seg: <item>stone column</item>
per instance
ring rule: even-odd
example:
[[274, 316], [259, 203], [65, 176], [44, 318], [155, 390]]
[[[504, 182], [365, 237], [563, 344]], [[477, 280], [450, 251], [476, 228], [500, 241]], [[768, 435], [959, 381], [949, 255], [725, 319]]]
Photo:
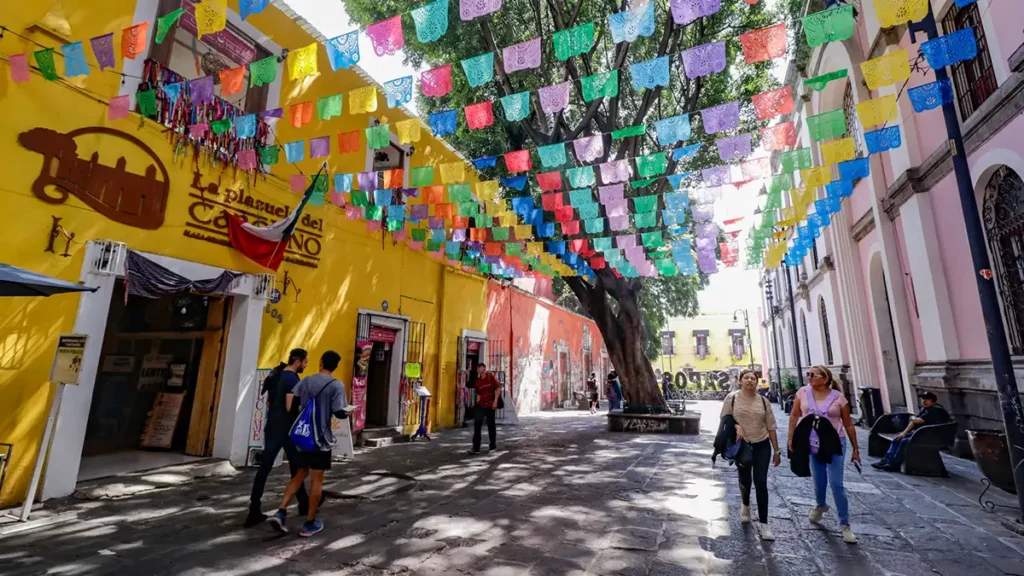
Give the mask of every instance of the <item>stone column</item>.
[[855, 386], [874, 385], [878, 386], [875, 358], [871, 345], [872, 341], [865, 297], [862, 264], [852, 237], [851, 225], [850, 202], [846, 202], [844, 209], [832, 216], [831, 230], [835, 249], [835, 263], [838, 276], [838, 291], [839, 308], [836, 312], [843, 317], [841, 337], [844, 341]]

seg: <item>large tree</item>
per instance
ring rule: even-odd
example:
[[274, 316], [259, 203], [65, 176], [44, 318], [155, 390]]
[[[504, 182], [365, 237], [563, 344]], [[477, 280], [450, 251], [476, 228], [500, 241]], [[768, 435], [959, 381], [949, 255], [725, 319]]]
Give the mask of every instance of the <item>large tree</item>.
[[[418, 104], [423, 114], [489, 101], [495, 102], [495, 124], [490, 129], [470, 131], [463, 124], [445, 139], [469, 158], [500, 155], [513, 150], [570, 141], [588, 135], [603, 134], [605, 155], [594, 163], [646, 155], [660, 149], [651, 128], [645, 134], [612, 141], [612, 131], [644, 124], [738, 99], [741, 103], [741, 132], [757, 127], [749, 97], [773, 87], [769, 63], [745, 64], [737, 37], [742, 33], [773, 24], [781, 16], [762, 5], [726, 0], [716, 14], [682, 26], [675, 25], [666, 0], [649, 0], [656, 3], [656, 32], [651, 36], [617, 44], [612, 41], [607, 16], [630, 7], [624, 2], [589, 0], [504, 0], [503, 9], [487, 17], [467, 22], [460, 20], [458, 2], [451, 0], [448, 31], [438, 42], [418, 43], [411, 18], [403, 18], [406, 60], [414, 66], [427, 68], [453, 63], [453, 92], [440, 99], [419, 97]], [[668, 316], [697, 313], [696, 292], [706, 284], [704, 275], [625, 279], [606, 266], [591, 277], [564, 277], [564, 281], [578, 302], [580, 310], [596, 321], [621, 382], [626, 402], [635, 409], [661, 411], [665, 405], [647, 354]], [[554, 117], [543, 114], [536, 105], [526, 121], [505, 122], [498, 98], [565, 81], [574, 82], [572, 104]], [[685, 76], [679, 52], [684, 49], [726, 39], [728, 68], [724, 72], [692, 80]], [[592, 21], [596, 23], [596, 39], [590, 51], [563, 62], [556, 59], [551, 40], [552, 33]], [[422, 0], [346, 0], [346, 8], [354, 20], [367, 25], [423, 5]], [[672, 57], [671, 80], [668, 87], [634, 91], [627, 65], [666, 55]], [[502, 60], [502, 48], [538, 37], [543, 37], [543, 65], [535, 70], [505, 74]], [[619, 96], [583, 103], [580, 78], [613, 69], [619, 69]], [[457, 62], [487, 52], [495, 52], [495, 81], [471, 89]], [[720, 164], [713, 138], [700, 131], [699, 115], [693, 115], [693, 140], [706, 143], [698, 156], [677, 169], [675, 161], [669, 162], [669, 174]], [[646, 194], [667, 192], [668, 182], [663, 180], [643, 190]], [[504, 176], [504, 166], [500, 163], [483, 175], [489, 179]]]

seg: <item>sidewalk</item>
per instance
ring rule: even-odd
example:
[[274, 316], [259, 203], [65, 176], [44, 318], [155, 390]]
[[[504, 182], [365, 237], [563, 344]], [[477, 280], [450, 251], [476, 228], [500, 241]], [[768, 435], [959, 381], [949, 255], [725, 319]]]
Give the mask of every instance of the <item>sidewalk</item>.
[[[750, 525], [739, 523], [737, 475], [731, 467], [710, 464], [711, 443], [720, 402], [693, 402], [690, 407], [703, 413], [701, 437], [607, 433], [605, 417], [565, 411], [525, 417], [520, 427], [500, 426], [498, 452], [468, 457], [470, 429], [439, 433], [433, 442], [389, 446], [358, 455], [355, 463], [335, 465], [327, 476], [336, 495], [323, 507], [324, 532], [309, 540], [296, 537], [298, 518], [290, 518], [291, 534], [279, 537], [264, 526], [242, 529], [253, 470], [188, 480], [113, 500], [67, 500], [47, 506], [78, 517], [54, 527], [0, 538], [0, 570], [5, 574], [325, 574], [454, 576], [549, 575], [736, 575], [995, 576], [1024, 573], [1024, 541], [977, 504], [973, 463], [949, 462], [954, 479], [909, 478], [865, 468], [863, 478], [848, 466], [847, 481], [858, 546], [843, 544], [831, 512], [820, 527], [806, 520], [814, 499], [810, 480], [792, 476], [786, 462], [769, 474], [771, 525], [778, 540], [761, 544]], [[271, 476], [263, 509], [270, 511], [287, 478], [284, 467]], [[122, 477], [117, 483], [132, 487], [142, 480]]]

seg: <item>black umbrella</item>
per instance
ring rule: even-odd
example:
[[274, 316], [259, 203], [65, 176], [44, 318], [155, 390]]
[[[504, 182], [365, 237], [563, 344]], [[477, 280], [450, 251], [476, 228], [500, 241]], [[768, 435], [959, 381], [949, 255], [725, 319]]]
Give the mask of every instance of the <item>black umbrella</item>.
[[0, 297], [9, 296], [48, 296], [60, 293], [89, 291], [93, 292], [98, 289], [69, 282], [5, 264], [0, 263]]

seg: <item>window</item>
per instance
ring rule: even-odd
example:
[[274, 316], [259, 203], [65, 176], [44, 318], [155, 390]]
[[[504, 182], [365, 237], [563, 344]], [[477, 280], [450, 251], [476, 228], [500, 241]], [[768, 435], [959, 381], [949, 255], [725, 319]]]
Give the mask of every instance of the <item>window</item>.
[[812, 250], [811, 252], [813, 269], [816, 270], [819, 268], [819, 257], [818, 253], [817, 244], [818, 238], [815, 238], [812, 243]]
[[739, 360], [746, 356], [745, 330], [736, 329], [729, 330], [731, 354], [734, 360]]
[[819, 307], [821, 316], [822, 332], [826, 361], [828, 365], [832, 365], [834, 362], [832, 349], [831, 345], [829, 325], [827, 312], [823, 298], [819, 298]]
[[809, 340], [806, 319], [806, 315], [802, 313], [801, 318], [802, 345], [805, 362], [809, 367], [812, 363], [809, 347]]
[[[853, 138], [855, 143], [855, 155], [860, 158], [865, 154], [862, 146], [863, 138], [863, 130], [856, 113], [856, 109], [853, 94], [852, 83], [848, 81], [844, 92], [843, 101], [847, 131], [847, 136]], [[834, 168], [833, 178], [838, 178], [838, 168]]]
[[693, 333], [695, 344], [695, 355], [702, 360], [709, 356], [709, 344], [708, 340], [709, 332], [706, 330], [695, 330]]
[[957, 63], [950, 67], [951, 73], [962, 122], [967, 120], [997, 88], [997, 84], [977, 3], [960, 8], [953, 4], [942, 21], [943, 33], [948, 33], [972, 27], [977, 41], [977, 55], [974, 59]]

